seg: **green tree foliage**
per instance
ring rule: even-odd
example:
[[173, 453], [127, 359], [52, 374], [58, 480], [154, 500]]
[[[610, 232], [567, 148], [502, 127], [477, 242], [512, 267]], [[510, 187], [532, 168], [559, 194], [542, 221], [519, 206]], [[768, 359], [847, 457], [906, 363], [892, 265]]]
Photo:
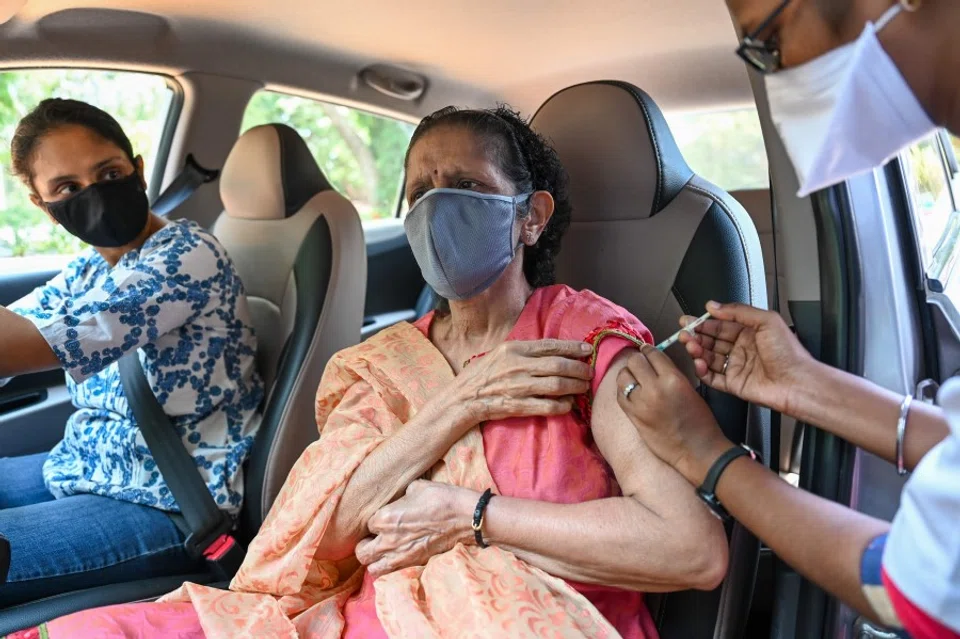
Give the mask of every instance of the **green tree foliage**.
[[677, 113], [667, 117], [682, 154], [692, 169], [704, 178], [728, 191], [744, 189], [769, 188], [769, 171], [759, 118], [755, 109], [751, 107], [726, 111]]
[[241, 131], [267, 123], [282, 123], [291, 126], [302, 136], [331, 184], [354, 203], [363, 220], [381, 219], [395, 216], [402, 186], [404, 155], [414, 128], [411, 124], [344, 107], [281, 93], [262, 91], [255, 95], [247, 107]]
[[926, 207], [932, 207], [947, 191], [947, 183], [939, 148], [934, 140], [926, 140], [907, 149], [908, 162], [915, 181], [914, 187], [921, 206]]

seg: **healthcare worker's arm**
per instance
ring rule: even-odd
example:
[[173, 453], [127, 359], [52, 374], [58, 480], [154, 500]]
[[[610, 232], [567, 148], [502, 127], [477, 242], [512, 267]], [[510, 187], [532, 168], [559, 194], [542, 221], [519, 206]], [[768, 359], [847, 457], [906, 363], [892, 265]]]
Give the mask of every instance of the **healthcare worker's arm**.
[[[731, 463], [721, 476], [716, 488], [716, 495], [727, 511], [766, 544], [782, 559], [803, 575], [868, 617], [877, 618], [861, 587], [861, 559], [868, 544], [889, 528], [889, 524], [864, 515], [791, 486], [770, 470], [746, 457], [740, 457]], [[689, 382], [665, 355], [646, 346], [642, 352], [631, 357], [618, 380], [621, 389], [633, 383], [638, 384], [627, 398], [620, 392], [619, 402], [644, 440], [657, 456], [675, 468], [694, 486], [701, 485], [711, 465], [734, 445], [722, 433], [709, 408]]]
[[[861, 577], [862, 556], [868, 544], [875, 538], [889, 529], [889, 523], [865, 515], [792, 486], [764, 466], [745, 456], [733, 462], [721, 476], [716, 489], [717, 497], [730, 514], [756, 535], [784, 561], [805, 577], [869, 618], [878, 620], [872, 607], [865, 597]], [[689, 471], [688, 481], [698, 486], [714, 457], [698, 460], [698, 469]]]
[[[715, 305], [711, 303], [706, 307], [714, 317], [696, 328], [696, 335], [682, 334], [681, 339], [694, 359], [698, 376], [711, 387], [766, 406], [832, 433], [861, 448], [896, 464], [897, 425], [903, 396], [884, 389], [868, 381], [818, 362], [806, 352], [779, 314], [739, 304]], [[909, 409], [904, 441], [904, 460], [906, 469], [913, 469], [927, 452], [947, 436], [948, 426], [939, 408], [915, 401]], [[682, 325], [694, 318], [682, 318]]]
[[60, 367], [60, 361], [34, 323], [0, 305], [0, 379], [28, 373], [55, 369]]

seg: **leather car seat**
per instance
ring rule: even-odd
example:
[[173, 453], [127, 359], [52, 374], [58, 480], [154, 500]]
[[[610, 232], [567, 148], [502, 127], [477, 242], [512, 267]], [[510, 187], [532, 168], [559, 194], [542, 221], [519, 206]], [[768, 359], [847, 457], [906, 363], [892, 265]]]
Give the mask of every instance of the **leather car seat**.
[[[694, 174], [683, 158], [660, 109], [646, 93], [624, 82], [602, 81], [573, 86], [557, 93], [544, 103], [532, 120], [533, 127], [553, 144], [569, 174], [574, 217], [557, 259], [558, 281], [576, 288], [588, 288], [630, 310], [650, 328], [656, 339], [664, 339], [678, 329], [677, 319], [682, 314], [701, 315], [708, 300], [745, 303], [764, 308], [768, 305], [763, 260], [757, 231], [744, 208], [724, 191]], [[688, 591], [648, 597], [648, 604], [664, 639], [739, 638], [746, 626], [761, 544], [739, 524], [729, 525], [730, 559], [728, 574], [722, 585], [712, 592]], [[769, 411], [701, 386], [700, 390], [731, 441], [747, 443], [769, 459]], [[692, 363], [680, 345], [667, 352], [692, 377]]]

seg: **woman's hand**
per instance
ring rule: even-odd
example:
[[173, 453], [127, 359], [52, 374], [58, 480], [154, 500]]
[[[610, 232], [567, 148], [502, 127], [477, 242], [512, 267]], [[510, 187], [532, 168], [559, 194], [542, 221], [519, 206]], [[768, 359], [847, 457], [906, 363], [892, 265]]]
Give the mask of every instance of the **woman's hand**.
[[700, 485], [710, 465], [733, 444], [723, 434], [710, 409], [688, 380], [666, 355], [647, 344], [639, 353], [632, 355], [618, 375], [618, 403], [630, 419], [649, 448], [663, 461], [676, 469], [689, 481], [695, 485]]
[[[561, 415], [571, 411], [574, 396], [588, 391], [593, 374], [591, 367], [580, 359], [588, 356], [592, 349], [583, 342], [550, 340], [504, 343], [485, 356], [470, 363], [451, 383], [416, 412], [403, 426], [368, 455], [349, 479], [332, 525], [325, 534], [323, 552], [329, 556], [342, 557], [355, 549], [374, 563], [384, 554], [365, 543], [358, 547], [358, 543], [369, 533], [379, 535], [379, 528], [390, 524], [384, 518], [408, 506], [440, 509], [443, 504], [421, 503], [416, 481], [431, 469], [467, 431], [485, 421], [511, 417]], [[450, 526], [445, 524], [440, 530], [426, 529], [422, 538], [406, 539], [404, 543], [415, 544], [409, 548], [398, 548], [392, 541], [400, 532], [394, 531], [378, 542], [393, 555], [400, 553], [416, 564], [415, 552], [430, 552], [434, 544], [446, 542]], [[447, 509], [422, 511], [424, 517], [454, 517]], [[463, 518], [468, 529], [477, 495]], [[407, 497], [391, 504], [406, 491]], [[410, 519], [403, 519], [405, 529], [410, 523]]]
[[[697, 375], [708, 385], [718, 390], [736, 395], [745, 400], [767, 406], [789, 415], [790, 394], [802, 381], [816, 363], [799, 342], [779, 314], [740, 304], [719, 305], [712, 302], [707, 304], [707, 309], [714, 317], [696, 328], [696, 336], [686, 332], [679, 337], [694, 360]], [[684, 327], [694, 319], [686, 315], [679, 322]]]
[[410, 484], [402, 498], [383, 507], [372, 516], [367, 525], [372, 536], [360, 541], [355, 550], [358, 559], [375, 577], [411, 566], [423, 566], [432, 557], [452, 549], [458, 543], [473, 543], [474, 535], [471, 527], [473, 512], [480, 494], [465, 488], [424, 480], [417, 480]]
[[574, 397], [589, 390], [593, 374], [591, 367], [581, 359], [591, 354], [591, 346], [582, 342], [547, 339], [532, 341], [513, 341], [502, 344], [488, 354], [470, 363], [455, 380], [453, 394], [459, 403], [467, 406], [474, 423], [513, 417], [564, 415], [572, 409]]

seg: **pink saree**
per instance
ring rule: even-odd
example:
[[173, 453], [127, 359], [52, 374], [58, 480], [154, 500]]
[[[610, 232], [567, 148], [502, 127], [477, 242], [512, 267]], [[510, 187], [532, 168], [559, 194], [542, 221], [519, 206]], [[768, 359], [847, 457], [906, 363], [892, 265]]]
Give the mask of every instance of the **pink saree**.
[[[432, 396], [450, 383], [454, 373], [428, 338], [432, 314], [414, 325], [400, 324], [331, 359], [317, 394], [316, 414], [321, 436], [297, 461], [228, 592], [188, 583], [156, 603], [119, 605], [72, 614], [13, 637], [192, 638], [264, 637], [279, 638], [390, 637], [627, 637], [631, 639], [653, 639], [658, 635], [640, 594], [616, 588], [570, 583], [550, 575], [502, 549], [460, 545], [429, 560], [425, 566], [404, 569], [372, 580], [354, 559], [334, 562], [316, 553], [347, 482], [366, 455], [399, 428]], [[571, 504], [620, 494], [613, 474], [594, 446], [588, 424], [581, 415], [590, 405], [583, 401], [580, 410], [562, 417], [499, 420], [472, 429], [433, 467], [429, 479], [521, 498]], [[536, 290], [509, 336], [509, 340], [552, 338], [594, 341], [595, 388], [617, 354], [637, 340], [653, 341], [648, 330], [626, 311], [588, 291], [578, 292], [561, 285]]]

